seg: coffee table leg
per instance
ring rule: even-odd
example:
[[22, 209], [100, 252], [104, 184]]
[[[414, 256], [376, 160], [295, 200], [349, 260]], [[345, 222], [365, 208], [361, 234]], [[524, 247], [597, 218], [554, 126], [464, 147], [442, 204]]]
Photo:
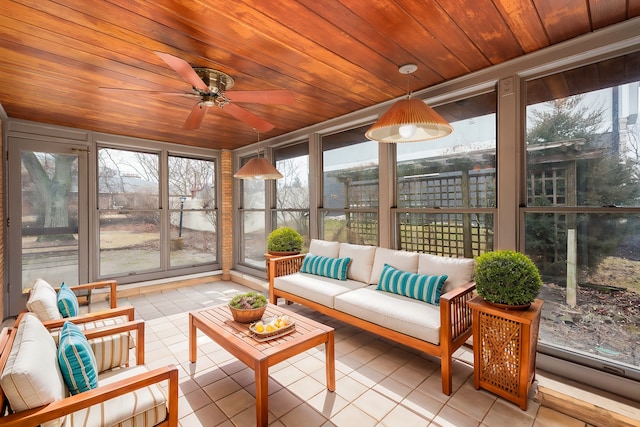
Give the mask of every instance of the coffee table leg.
[[256, 361], [254, 369], [255, 373], [256, 395], [256, 426], [264, 427], [268, 426], [268, 368], [267, 359]]
[[197, 350], [196, 346], [197, 342], [197, 334], [193, 316], [190, 312], [189, 315], [189, 358], [190, 362], [194, 363], [196, 362]]
[[333, 330], [327, 333], [327, 340], [325, 344], [326, 362], [326, 376], [327, 388], [331, 391], [335, 391], [335, 360], [334, 337], [334, 332]]

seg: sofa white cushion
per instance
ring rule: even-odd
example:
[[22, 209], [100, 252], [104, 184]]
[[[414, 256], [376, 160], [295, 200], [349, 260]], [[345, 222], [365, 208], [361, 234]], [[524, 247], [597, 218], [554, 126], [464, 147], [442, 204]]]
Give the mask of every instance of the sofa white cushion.
[[[150, 386], [137, 390], [76, 412], [68, 416], [65, 425], [74, 426], [113, 426], [150, 427], [159, 423], [165, 419], [167, 414], [166, 397], [159, 385], [155, 384]], [[143, 365], [111, 371], [100, 375], [98, 379], [99, 387], [107, 385], [123, 379], [128, 379], [135, 375], [147, 372], [147, 368]]]
[[316, 255], [327, 257], [336, 258], [339, 256], [340, 242], [336, 242], [314, 239], [312, 239], [310, 243], [309, 249], [309, 253]]
[[63, 318], [59, 311], [57, 301], [58, 296], [54, 288], [49, 283], [42, 279], [37, 279], [32, 288], [26, 305], [28, 311], [34, 313], [41, 321], [56, 320]]
[[[16, 335], [3, 371], [0, 377], [0, 384], [11, 405], [12, 409], [16, 411], [21, 411], [38, 407], [64, 398], [66, 392], [64, 382], [58, 365], [57, 350], [54, 340], [34, 313], [25, 313], [17, 327]], [[45, 425], [59, 425], [61, 421], [54, 421]]]
[[428, 342], [438, 345], [440, 340], [440, 314], [439, 307], [414, 299], [384, 291], [376, 290], [376, 284], [367, 287], [344, 293], [335, 297], [335, 309], [362, 319]]
[[347, 278], [368, 284], [370, 283], [373, 262], [376, 250], [375, 246], [349, 244], [350, 243], [340, 243], [339, 258], [351, 258], [351, 262], [348, 269], [347, 274]]
[[336, 296], [349, 291], [367, 286], [365, 283], [348, 279], [345, 281], [304, 273], [296, 273], [274, 278], [274, 288], [282, 291], [287, 292], [323, 305], [334, 308], [334, 300]]
[[417, 273], [418, 267], [418, 253], [378, 247], [375, 254], [375, 257], [372, 269], [370, 283], [373, 284], [378, 284], [385, 263], [399, 270], [413, 273]]
[[471, 258], [463, 258], [445, 257], [431, 254], [419, 253], [418, 273], [428, 275], [447, 275], [448, 277], [442, 290], [442, 294], [446, 293], [468, 282], [473, 281], [475, 266], [475, 260]]

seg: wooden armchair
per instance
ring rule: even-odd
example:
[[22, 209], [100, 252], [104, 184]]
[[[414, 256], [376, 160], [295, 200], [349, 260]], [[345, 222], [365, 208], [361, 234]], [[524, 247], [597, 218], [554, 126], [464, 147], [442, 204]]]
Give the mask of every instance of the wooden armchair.
[[[131, 322], [136, 318], [133, 306], [117, 307], [116, 290], [116, 281], [112, 280], [88, 283], [71, 287], [70, 290], [108, 288], [110, 293], [110, 304], [111, 308], [95, 312], [81, 314], [71, 317], [64, 317], [59, 308], [58, 299], [59, 288], [55, 288], [43, 279], [37, 279], [29, 294], [29, 298], [26, 305], [27, 311], [34, 313], [51, 333], [57, 344], [59, 331], [65, 321], [70, 321], [82, 329], [93, 329]], [[123, 365], [128, 365], [129, 349], [135, 347], [135, 340], [128, 331], [120, 334], [113, 334], [97, 339], [89, 340], [92, 346], [100, 367], [103, 370]]]
[[[5, 328], [0, 333], [0, 398], [3, 404], [0, 416], [0, 426], [59, 426], [61, 421], [65, 425], [84, 426], [114, 425], [122, 423], [136, 425], [136, 420], [151, 420], [154, 426], [178, 427], [178, 371], [174, 364], [148, 371], [144, 364], [144, 322], [140, 321], [84, 331], [86, 338], [99, 338], [110, 334], [136, 330], [138, 339], [136, 350], [136, 366], [116, 369], [98, 374], [98, 387], [70, 396], [62, 380], [56, 347], [52, 337], [35, 315], [23, 312], [13, 328]], [[166, 393], [161, 386], [167, 382]]]

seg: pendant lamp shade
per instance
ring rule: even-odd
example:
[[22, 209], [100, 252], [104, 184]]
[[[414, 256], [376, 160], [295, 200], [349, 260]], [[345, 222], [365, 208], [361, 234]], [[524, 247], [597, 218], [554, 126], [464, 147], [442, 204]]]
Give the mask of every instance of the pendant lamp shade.
[[453, 129], [439, 114], [432, 109], [422, 100], [415, 98], [409, 98], [398, 101], [389, 108], [365, 134], [368, 139], [380, 142], [387, 143], [415, 142], [435, 139], [449, 135]]
[[265, 157], [255, 157], [251, 159], [234, 174], [234, 177], [239, 179], [258, 180], [273, 180], [283, 178], [283, 176]]

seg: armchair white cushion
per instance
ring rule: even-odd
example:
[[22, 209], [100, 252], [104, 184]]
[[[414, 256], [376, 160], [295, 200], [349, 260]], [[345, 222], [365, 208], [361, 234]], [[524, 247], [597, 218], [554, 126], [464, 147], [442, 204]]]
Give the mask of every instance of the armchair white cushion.
[[[16, 337], [4, 369], [0, 375], [0, 385], [14, 411], [21, 411], [38, 407], [62, 399], [66, 394], [65, 384], [59, 368], [56, 345], [52, 337], [34, 313], [25, 313], [17, 327]], [[60, 426], [60, 421], [45, 424], [49, 426]]]
[[57, 320], [63, 318], [59, 310], [57, 301], [58, 297], [57, 293], [53, 287], [49, 283], [42, 279], [37, 279], [32, 288], [26, 305], [28, 311], [36, 315], [40, 321]]

